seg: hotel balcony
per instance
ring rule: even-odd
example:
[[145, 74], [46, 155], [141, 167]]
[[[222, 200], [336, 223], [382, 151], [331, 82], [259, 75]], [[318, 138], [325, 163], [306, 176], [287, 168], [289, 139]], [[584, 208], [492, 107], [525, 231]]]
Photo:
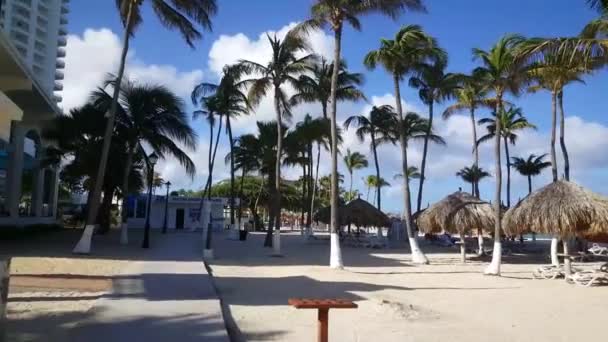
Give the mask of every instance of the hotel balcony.
[[60, 24], [63, 25], [67, 25], [68, 23], [68, 21], [66, 17], [62, 16], [60, 19]]
[[57, 60], [56, 63], [56, 68], [59, 69], [64, 69], [66, 64], [64, 60]]
[[64, 37], [59, 37], [58, 40], [58, 45], [59, 47], [63, 47], [67, 46], [67, 39]]
[[56, 81], [54, 84], [54, 86], [53, 90], [56, 91], [62, 91], [63, 89], [63, 84], [60, 82]]
[[67, 31], [64, 27], [60, 27], [59, 30], [59, 36], [67, 36], [68, 32]]
[[58, 48], [57, 53], [57, 57], [60, 58], [64, 58], [66, 55], [66, 50], [63, 48]]
[[64, 78], [64, 73], [60, 71], [56, 71], [55, 74], [55, 80], [63, 80]]
[[63, 99], [62, 98], [60, 95], [53, 95], [53, 99], [58, 103], [62, 102]]

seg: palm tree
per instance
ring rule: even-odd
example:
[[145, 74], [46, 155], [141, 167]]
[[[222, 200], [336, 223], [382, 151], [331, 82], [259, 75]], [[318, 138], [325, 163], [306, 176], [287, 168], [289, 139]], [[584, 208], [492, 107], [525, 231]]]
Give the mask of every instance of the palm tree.
[[479, 143], [488, 141], [495, 137], [496, 127], [496, 120], [500, 121], [501, 131], [501, 137], [504, 143], [505, 152], [505, 156], [507, 164], [507, 207], [510, 207], [511, 202], [510, 191], [510, 187], [511, 183], [510, 178], [511, 160], [509, 152], [509, 143], [513, 145], [516, 143], [518, 136], [516, 132], [528, 128], [536, 129], [536, 126], [530, 123], [523, 115], [521, 108], [511, 107], [507, 110], [501, 110], [497, 120], [497, 113], [493, 113], [491, 118], [486, 118], [479, 120], [479, 124], [487, 124], [488, 133], [479, 139]]
[[[488, 51], [477, 49], [473, 49], [473, 55], [482, 62], [483, 66], [476, 68], [472, 74], [483, 84], [493, 91], [496, 98], [496, 107], [493, 112], [498, 112], [503, 110], [503, 98], [506, 92], [510, 92], [515, 95], [519, 94], [521, 87], [525, 82], [526, 78], [526, 74], [523, 70], [522, 62], [517, 58], [516, 50], [525, 39], [517, 35], [507, 35], [502, 38]], [[486, 274], [496, 275], [500, 275], [500, 270], [502, 251], [502, 247], [500, 238], [501, 234], [501, 193], [502, 181], [500, 148], [502, 133], [501, 120], [497, 120], [495, 140], [495, 149], [494, 153], [496, 162], [496, 188], [494, 205], [495, 219], [494, 244], [492, 262], [485, 271]]]
[[[331, 93], [331, 81], [333, 70], [333, 63], [328, 63], [323, 57], [319, 62], [311, 65], [307, 74], [301, 75], [298, 81], [296, 92], [289, 101], [294, 105], [305, 103], [319, 102], [321, 105], [323, 118], [327, 121], [329, 130], [331, 127], [329, 120], [327, 110]], [[363, 93], [359, 88], [363, 83], [363, 75], [358, 73], [349, 73], [346, 62], [342, 60], [339, 66], [339, 70], [336, 97], [337, 101], [358, 101], [366, 98]], [[321, 148], [321, 144], [317, 143], [316, 169], [313, 181], [311, 176], [310, 189], [312, 193], [310, 200], [310, 205], [309, 216], [314, 212], [314, 200], [319, 173]], [[307, 220], [307, 229], [312, 232], [310, 228], [311, 220]], [[331, 139], [331, 131], [330, 134], [328, 138]]]
[[[142, 143], [148, 146], [161, 158], [168, 156], [173, 156], [185, 167], [187, 174], [193, 177], [195, 173], [195, 165], [185, 152], [179, 147], [178, 143], [190, 149], [195, 149], [197, 136], [189, 124], [184, 109], [185, 103], [165, 86], [148, 84], [138, 84], [129, 80], [123, 80], [123, 84], [120, 89], [117, 120], [126, 130], [126, 157], [121, 190], [123, 196], [122, 217], [121, 244], [128, 244], [127, 210], [127, 196], [129, 188], [129, 177], [135, 154], [139, 151], [143, 151]], [[104, 111], [108, 110], [112, 104], [112, 96], [100, 87], [91, 97], [94, 104]], [[113, 85], [113, 80], [107, 83]]]
[[551, 157], [553, 181], [558, 181], [558, 176], [555, 146], [557, 118], [557, 108], [559, 105], [560, 117], [560, 145], [564, 159], [564, 173], [566, 181], [570, 179], [570, 169], [569, 158], [565, 141], [565, 118], [563, 106], [563, 93], [564, 87], [570, 83], [577, 82], [584, 83], [580, 76], [589, 70], [580, 60], [572, 60], [560, 54], [552, 53], [544, 54], [542, 62], [533, 63], [530, 67], [530, 74], [534, 79], [536, 84], [528, 88], [532, 93], [542, 89], [548, 90], [551, 94], [552, 104], [551, 152]]
[[372, 175], [370, 175], [365, 178], [364, 179], [364, 184], [366, 185], [367, 189], [366, 201], [369, 202], [370, 189], [375, 187], [376, 179], [377, 179], [376, 176]]
[[368, 166], [368, 161], [364, 155], [358, 152], [352, 152], [348, 148], [346, 154], [343, 159], [344, 163], [345, 164], [350, 175], [350, 180], [349, 193], [353, 193], [353, 174], [355, 170], [363, 169]]
[[257, 151], [255, 150], [256, 144], [255, 139], [250, 135], [244, 135], [235, 139], [233, 151], [226, 156], [225, 160], [226, 164], [234, 162], [234, 170], [241, 170], [239, 193], [239, 204], [237, 217], [239, 222], [241, 222], [242, 216], [242, 204], [244, 192], [244, 182], [249, 172], [255, 171], [260, 169], [260, 162], [256, 155]]
[[532, 177], [540, 174], [542, 170], [550, 166], [551, 166], [551, 162], [542, 160], [548, 155], [544, 154], [539, 156], [532, 154], [526, 159], [518, 157], [512, 157], [512, 164], [519, 173], [524, 176], [528, 177], [528, 181], [529, 195], [532, 191]]
[[233, 138], [233, 134], [231, 120], [239, 116], [248, 114], [251, 108], [247, 97], [242, 90], [243, 85], [239, 80], [242, 71], [238, 65], [224, 67], [222, 77], [219, 84], [206, 83], [202, 83], [196, 86], [193, 91], [191, 96], [195, 105], [200, 101], [197, 99], [203, 99], [211, 93], [216, 101], [216, 110], [226, 119], [226, 128], [229, 138], [229, 142], [231, 154], [230, 167], [231, 174], [230, 183], [231, 192], [230, 201], [230, 217], [232, 229], [235, 229], [235, 206], [234, 201], [236, 192], [235, 189], [235, 168], [234, 151], [235, 140]]
[[[456, 96], [457, 102], [445, 109], [442, 116], [445, 121], [455, 114], [464, 111], [469, 111], [471, 121], [473, 145], [474, 165], [479, 165], [479, 156], [477, 142], [477, 122], [475, 118], [475, 111], [479, 108], [495, 108], [496, 104], [494, 99], [487, 97], [489, 89], [473, 77], [468, 77], [465, 81], [461, 89], [456, 90], [455, 94]], [[479, 197], [479, 192], [478, 185], [474, 184], [476, 192], [471, 195]]]
[[471, 193], [474, 197], [479, 191], [477, 187], [480, 181], [484, 178], [490, 177], [491, 174], [474, 164], [470, 167], [465, 167], [457, 172], [456, 175], [462, 178], [466, 182], [471, 184]]
[[[396, 122], [393, 107], [388, 105], [378, 106], [374, 106], [371, 110], [368, 116], [361, 115], [349, 117], [344, 123], [346, 130], [352, 126], [356, 127], [356, 135], [362, 143], [369, 134], [371, 141], [370, 147], [373, 153], [377, 179], [380, 179], [380, 169], [377, 151], [377, 147], [381, 144], [394, 141], [393, 137], [390, 133]], [[377, 207], [381, 211], [381, 195], [379, 190], [376, 195]]]
[[[341, 45], [344, 22], [349, 23], [356, 31], [361, 29], [359, 17], [369, 14], [378, 13], [394, 19], [407, 10], [416, 11], [425, 11], [421, 0], [317, 0], [311, 8], [311, 19], [304, 23], [303, 27], [328, 27], [334, 32], [334, 61], [341, 61]], [[343, 268], [343, 264], [340, 250], [338, 234], [339, 225], [338, 212], [338, 169], [337, 144], [335, 138], [337, 134], [337, 99], [339, 63], [334, 63], [331, 84], [331, 89], [329, 101], [331, 105], [330, 112], [332, 139], [332, 161], [331, 165], [332, 175], [331, 224], [331, 239], [330, 268]]]
[[[408, 180], [415, 179], [419, 179], [421, 175], [417, 167], [415, 166], [410, 166], [412, 167], [408, 167], [407, 173], [406, 173]], [[398, 173], [394, 175], [393, 179], [396, 180], [403, 179], [403, 175], [402, 173]]]
[[[135, 30], [142, 24], [143, 20], [141, 9], [142, 0], [115, 0], [124, 27], [123, 44], [119, 68], [115, 82], [112, 103], [108, 112], [108, 119], [105, 125], [104, 141], [100, 157], [99, 167], [95, 180], [95, 184], [88, 204], [87, 228], [83, 234], [81, 239], [74, 249], [73, 253], [84, 254], [90, 253], [90, 239], [94, 228], [93, 223], [97, 215], [102, 185], [106, 169], [119, 98], [125, 67], [130, 38], [134, 35]], [[161, 23], [168, 29], [177, 29], [190, 46], [194, 48], [194, 41], [201, 39], [202, 35], [195, 25], [201, 26], [203, 30], [208, 31], [212, 29], [211, 19], [217, 12], [216, 0], [179, 1], [155, 0], [149, 0]]]
[[251, 105], [258, 105], [262, 99], [267, 95], [269, 91], [273, 91], [277, 128], [277, 143], [274, 194], [275, 201], [273, 211], [275, 222], [271, 223], [265, 243], [268, 247], [273, 246], [275, 254], [280, 255], [280, 245], [274, 245], [271, 236], [273, 223], [276, 229], [276, 240], [280, 242], [281, 208], [281, 194], [280, 190], [281, 170], [281, 157], [283, 150], [283, 118], [291, 117], [291, 105], [285, 92], [284, 85], [289, 84], [297, 88], [298, 77], [306, 72], [315, 61], [315, 56], [310, 54], [299, 57], [300, 53], [309, 49], [308, 43], [297, 30], [291, 30], [282, 40], [276, 37], [267, 36], [273, 53], [271, 60], [265, 65], [241, 59], [240, 64], [246, 74], [254, 74], [260, 77], [243, 81], [250, 86], [248, 96]]
[[446, 58], [430, 63], [424, 63], [416, 67], [416, 74], [410, 78], [409, 83], [411, 87], [419, 90], [419, 97], [424, 103], [428, 105], [429, 115], [426, 136], [424, 141], [422, 158], [420, 170], [421, 175], [417, 200], [417, 212], [421, 210], [423, 190], [425, 179], [425, 174], [429, 139], [432, 129], [435, 103], [440, 103], [454, 95], [455, 91], [459, 89], [464, 75], [444, 72], [447, 66]]
[[[380, 63], [393, 78], [397, 114], [399, 123], [396, 127], [405, 126], [400, 89], [400, 82], [403, 78], [413, 67], [426, 60], [443, 58], [444, 53], [433, 38], [427, 35], [420, 26], [414, 25], [401, 27], [394, 40], [382, 39], [380, 49], [369, 52], [364, 61], [368, 68], [373, 69]], [[417, 263], [429, 263], [427, 258], [418, 246], [414, 233], [411, 210], [411, 203], [409, 183], [407, 176], [403, 181], [404, 205], [403, 216], [413, 259]], [[402, 174], [407, 174], [408, 167], [407, 146], [407, 137], [397, 130], [397, 137], [400, 141], [402, 158]]]

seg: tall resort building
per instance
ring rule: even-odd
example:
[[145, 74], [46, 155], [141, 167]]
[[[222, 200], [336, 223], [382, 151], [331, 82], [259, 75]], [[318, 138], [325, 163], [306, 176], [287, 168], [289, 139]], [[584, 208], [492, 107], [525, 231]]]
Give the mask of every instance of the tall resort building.
[[45, 150], [54, 142], [45, 140], [42, 134], [45, 125], [55, 116], [61, 114], [57, 104], [61, 99], [62, 84], [67, 30], [66, 29], [69, 0], [0, 0], [0, 229], [4, 226], [25, 226], [33, 224], [51, 224], [57, 222], [58, 172], [57, 166], [49, 165], [45, 161]]

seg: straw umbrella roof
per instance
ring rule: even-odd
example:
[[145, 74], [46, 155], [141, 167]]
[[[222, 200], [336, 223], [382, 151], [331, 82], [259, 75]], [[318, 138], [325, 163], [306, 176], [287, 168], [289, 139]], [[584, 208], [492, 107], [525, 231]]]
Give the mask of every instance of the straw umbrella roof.
[[508, 211], [503, 218], [503, 228], [509, 234], [513, 235], [531, 231], [546, 234], [558, 235], [562, 237], [576, 236], [586, 234], [596, 234], [608, 232], [608, 199], [592, 192], [572, 182], [561, 180], [550, 184], [534, 192]]
[[425, 233], [435, 233], [443, 231], [451, 233], [463, 233], [470, 229], [475, 228], [489, 229], [494, 226], [495, 218], [494, 212], [490, 203], [481, 200], [465, 192], [458, 191], [435, 203], [420, 214], [417, 220], [418, 227]]
[[[356, 199], [345, 205], [341, 205], [338, 210], [341, 226], [352, 224], [359, 227], [368, 227], [372, 226], [381, 227], [391, 227], [391, 221], [388, 216], [369, 203], [361, 199]], [[314, 219], [321, 222], [329, 224], [330, 220], [330, 206], [319, 209], [314, 215]]]
[[379, 227], [391, 227], [391, 221], [389, 217], [368, 202], [359, 198], [348, 202], [344, 208], [343, 214], [346, 224], [353, 224], [359, 227], [368, 227], [372, 226]]

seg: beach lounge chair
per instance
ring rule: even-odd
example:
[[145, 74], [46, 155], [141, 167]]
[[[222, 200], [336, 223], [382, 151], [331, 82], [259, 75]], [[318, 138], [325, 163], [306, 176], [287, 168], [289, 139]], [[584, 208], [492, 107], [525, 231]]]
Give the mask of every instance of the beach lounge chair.
[[608, 284], [608, 272], [603, 271], [601, 270], [592, 270], [582, 271], [576, 272], [566, 277], [566, 280], [571, 283], [578, 285], [589, 287], [595, 284]]
[[534, 279], [556, 279], [564, 276], [564, 271], [562, 267], [551, 265], [544, 265], [546, 266], [541, 266], [533, 271], [532, 275]]
[[608, 247], [603, 247], [596, 243], [594, 243], [591, 248], [590, 248], [587, 250], [595, 256], [608, 256]]

